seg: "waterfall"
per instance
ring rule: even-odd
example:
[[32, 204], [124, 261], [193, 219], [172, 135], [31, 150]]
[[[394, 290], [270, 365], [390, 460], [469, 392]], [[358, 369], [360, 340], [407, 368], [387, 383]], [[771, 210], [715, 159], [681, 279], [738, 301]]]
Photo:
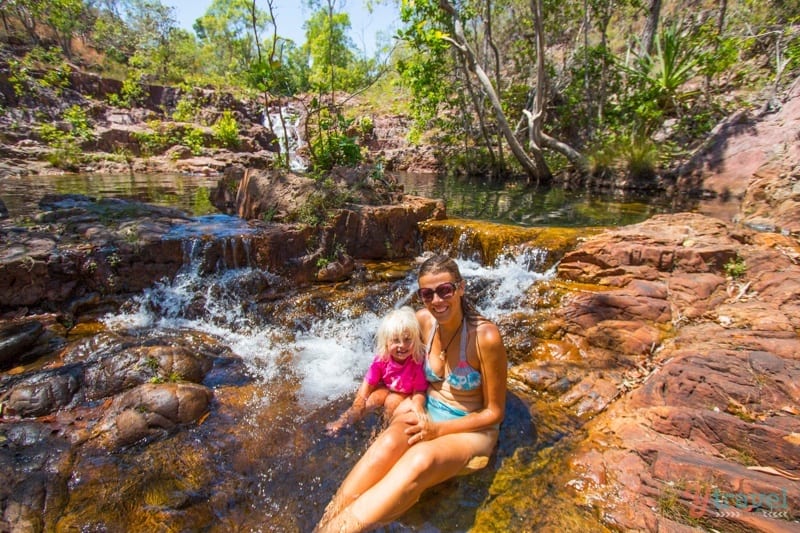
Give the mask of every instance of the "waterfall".
[[290, 106], [285, 105], [278, 108], [270, 108], [265, 114], [265, 125], [276, 135], [280, 148], [281, 155], [288, 155], [289, 166], [291, 170], [299, 172], [305, 171], [308, 167], [308, 163], [299, 153], [305, 144], [301, 132], [302, 114]]

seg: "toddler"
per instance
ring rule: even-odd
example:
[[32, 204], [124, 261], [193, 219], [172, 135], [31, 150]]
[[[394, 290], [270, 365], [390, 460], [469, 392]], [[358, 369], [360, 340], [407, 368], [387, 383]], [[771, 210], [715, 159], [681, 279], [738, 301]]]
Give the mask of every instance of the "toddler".
[[425, 393], [428, 384], [423, 369], [425, 348], [421, 339], [420, 328], [413, 309], [409, 305], [392, 311], [382, 320], [376, 335], [376, 354], [359, 388], [352, 406], [335, 421], [326, 426], [328, 433], [335, 434], [344, 426], [358, 421], [368, 412], [384, 405], [386, 417], [390, 417], [399, 404], [406, 398], [412, 396], [413, 410], [424, 413]]

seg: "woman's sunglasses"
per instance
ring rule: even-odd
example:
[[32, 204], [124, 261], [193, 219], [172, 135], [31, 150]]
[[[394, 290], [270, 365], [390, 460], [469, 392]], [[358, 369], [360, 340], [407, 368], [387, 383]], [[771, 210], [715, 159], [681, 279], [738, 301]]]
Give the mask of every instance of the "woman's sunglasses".
[[434, 294], [443, 300], [451, 298], [455, 292], [458, 286], [454, 283], [450, 282], [439, 284], [435, 289], [427, 288], [421, 288], [417, 290], [417, 295], [425, 302], [429, 302], [433, 300]]

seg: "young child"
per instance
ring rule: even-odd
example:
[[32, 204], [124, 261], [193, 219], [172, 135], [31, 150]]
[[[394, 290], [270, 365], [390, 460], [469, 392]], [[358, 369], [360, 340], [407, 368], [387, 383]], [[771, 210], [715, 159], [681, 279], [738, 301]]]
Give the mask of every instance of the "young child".
[[342, 427], [360, 420], [368, 412], [384, 405], [386, 417], [390, 417], [399, 404], [408, 396], [412, 396], [415, 411], [424, 412], [425, 393], [428, 386], [423, 367], [425, 348], [421, 338], [419, 324], [412, 308], [407, 306], [392, 311], [382, 320], [376, 335], [376, 354], [358, 391], [352, 406], [335, 421], [326, 426], [328, 434], [336, 434]]

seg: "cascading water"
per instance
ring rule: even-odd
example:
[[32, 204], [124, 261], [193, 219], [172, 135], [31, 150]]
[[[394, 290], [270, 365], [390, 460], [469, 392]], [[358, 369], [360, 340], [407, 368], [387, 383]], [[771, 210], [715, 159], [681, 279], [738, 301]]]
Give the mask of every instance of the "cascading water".
[[308, 166], [307, 162], [299, 153], [300, 149], [304, 146], [305, 142], [302, 136], [300, 126], [303, 115], [288, 105], [277, 108], [272, 108], [265, 113], [265, 126], [270, 128], [277, 138], [279, 143], [281, 154], [287, 156], [290, 170], [301, 172], [306, 170]]
[[[213, 241], [193, 238], [186, 241], [186, 263], [174, 280], [155, 285], [132, 302], [131, 311], [107, 317], [104, 322], [112, 329], [163, 330], [195, 330], [213, 335], [240, 357], [256, 379], [267, 380], [273, 378], [281, 360], [291, 353], [292, 372], [300, 378], [300, 393], [309, 405], [318, 405], [354, 391], [374, 354], [374, 333], [384, 311], [336, 312], [334, 316], [315, 317], [304, 324], [290, 327], [274, 317], [264, 316], [251, 304], [254, 295], [248, 292], [268, 285], [275, 279], [270, 273], [254, 268], [220, 268], [204, 275], [205, 251]], [[494, 266], [483, 266], [472, 260], [458, 259], [459, 266], [470, 287], [480, 287], [472, 293], [478, 307], [485, 316], [494, 320], [509, 312], [522, 310], [526, 291], [537, 282], [553, 276], [552, 270], [542, 273], [532, 269], [540, 262], [537, 249], [525, 254], [498, 260]], [[392, 294], [397, 296], [392, 305], [398, 306], [410, 303], [417, 283], [413, 275], [395, 283]]]

